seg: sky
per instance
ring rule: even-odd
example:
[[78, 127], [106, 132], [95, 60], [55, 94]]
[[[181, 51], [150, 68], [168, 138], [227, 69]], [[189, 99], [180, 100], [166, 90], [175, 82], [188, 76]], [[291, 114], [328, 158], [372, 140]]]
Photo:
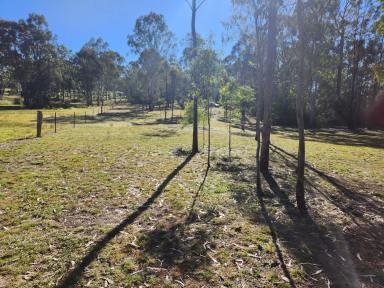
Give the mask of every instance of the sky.
[[[118, 52], [129, 60], [137, 58], [132, 53], [127, 45], [127, 35], [131, 34], [137, 18], [152, 11], [158, 13], [163, 14], [170, 30], [176, 35], [180, 44], [190, 30], [191, 11], [185, 0], [0, 0], [0, 18], [11, 20], [17, 20], [27, 17], [29, 13], [43, 14], [47, 19], [50, 29], [57, 37], [57, 42], [64, 45], [76, 53], [90, 37], [100, 37], [109, 43], [110, 48]], [[198, 12], [196, 26], [197, 32], [205, 37], [213, 36], [214, 47], [226, 55], [230, 50], [231, 43], [222, 43], [222, 37], [226, 32], [222, 22], [228, 20], [231, 14], [231, 0], [207, 0]]]

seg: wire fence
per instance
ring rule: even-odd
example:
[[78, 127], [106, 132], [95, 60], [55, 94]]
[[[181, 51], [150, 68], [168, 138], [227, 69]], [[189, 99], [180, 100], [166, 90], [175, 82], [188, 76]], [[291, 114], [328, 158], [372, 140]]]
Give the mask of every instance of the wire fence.
[[97, 106], [99, 107], [77, 108], [53, 110], [48, 109], [38, 110], [6, 110], [0, 111], [0, 143], [9, 142], [7, 141], [27, 139], [37, 137], [43, 137], [48, 134], [57, 133], [65, 129], [77, 127], [79, 125], [95, 123], [103, 121], [104, 117], [100, 117], [113, 108], [113, 106]]

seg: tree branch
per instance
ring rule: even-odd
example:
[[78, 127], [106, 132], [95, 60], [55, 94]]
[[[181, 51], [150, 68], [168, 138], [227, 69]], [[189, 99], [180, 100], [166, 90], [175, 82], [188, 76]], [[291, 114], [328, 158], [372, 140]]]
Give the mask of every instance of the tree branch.
[[197, 3], [196, 12], [206, 1], [207, 0], [202, 0], [198, 5]]
[[192, 10], [192, 5], [189, 0], [185, 0], [186, 4], [187, 3], [191, 10]]

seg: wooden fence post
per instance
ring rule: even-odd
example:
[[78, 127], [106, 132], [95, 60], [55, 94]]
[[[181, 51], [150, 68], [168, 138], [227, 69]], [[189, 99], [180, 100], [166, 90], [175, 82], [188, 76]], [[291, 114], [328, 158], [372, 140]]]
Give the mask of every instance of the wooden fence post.
[[57, 114], [55, 111], [54, 118], [54, 132], [57, 133], [57, 115], [55, 114]]
[[37, 137], [41, 137], [42, 135], [42, 129], [43, 115], [42, 111], [37, 111]]
[[74, 111], [73, 120], [73, 127], [75, 128], [76, 123], [76, 119], [75, 116], [76, 118], [75, 113]]
[[85, 124], [87, 120], [86, 116], [87, 118], [87, 113], [85, 111], [84, 118], [84, 122]]

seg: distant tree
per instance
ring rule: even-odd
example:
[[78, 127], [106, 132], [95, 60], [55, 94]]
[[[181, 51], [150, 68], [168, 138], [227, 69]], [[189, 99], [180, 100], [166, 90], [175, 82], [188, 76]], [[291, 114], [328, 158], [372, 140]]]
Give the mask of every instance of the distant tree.
[[53, 94], [55, 86], [55, 79], [56, 60], [58, 56], [52, 33], [48, 29], [48, 25], [43, 15], [31, 14], [26, 20], [20, 20], [17, 24], [12, 24], [13, 28], [16, 32], [16, 36], [15, 41], [12, 45], [14, 47], [12, 60], [13, 72], [13, 77], [21, 84], [22, 90], [22, 95], [24, 99], [24, 104], [29, 107], [46, 107], [49, 103], [51, 94]]
[[1, 20], [0, 18], [0, 100], [2, 97], [7, 84], [12, 76], [13, 68], [18, 57], [17, 53], [17, 49], [16, 45], [17, 41], [18, 26], [16, 22]]
[[168, 28], [163, 15], [150, 12], [149, 14], [139, 17], [136, 21], [133, 33], [134, 34], [128, 35], [128, 45], [132, 48], [133, 52], [139, 55], [146, 50], [153, 50], [160, 54], [160, 55], [164, 57], [169, 55], [171, 51], [175, 46], [174, 36], [172, 32]]
[[145, 102], [148, 106], [151, 111], [154, 109], [154, 105], [158, 102], [160, 97], [163, 83], [162, 67], [164, 60], [161, 56], [156, 50], [152, 49], [147, 49], [142, 52], [138, 60], [138, 64], [140, 68], [141, 75], [141, 79], [144, 89], [144, 96]]
[[74, 61], [78, 67], [77, 72], [77, 76], [82, 87], [85, 92], [86, 102], [87, 105], [93, 105], [93, 98], [92, 94], [96, 86], [97, 82], [101, 78], [102, 74], [102, 65], [99, 60], [97, 51], [89, 45], [85, 45], [76, 55]]

